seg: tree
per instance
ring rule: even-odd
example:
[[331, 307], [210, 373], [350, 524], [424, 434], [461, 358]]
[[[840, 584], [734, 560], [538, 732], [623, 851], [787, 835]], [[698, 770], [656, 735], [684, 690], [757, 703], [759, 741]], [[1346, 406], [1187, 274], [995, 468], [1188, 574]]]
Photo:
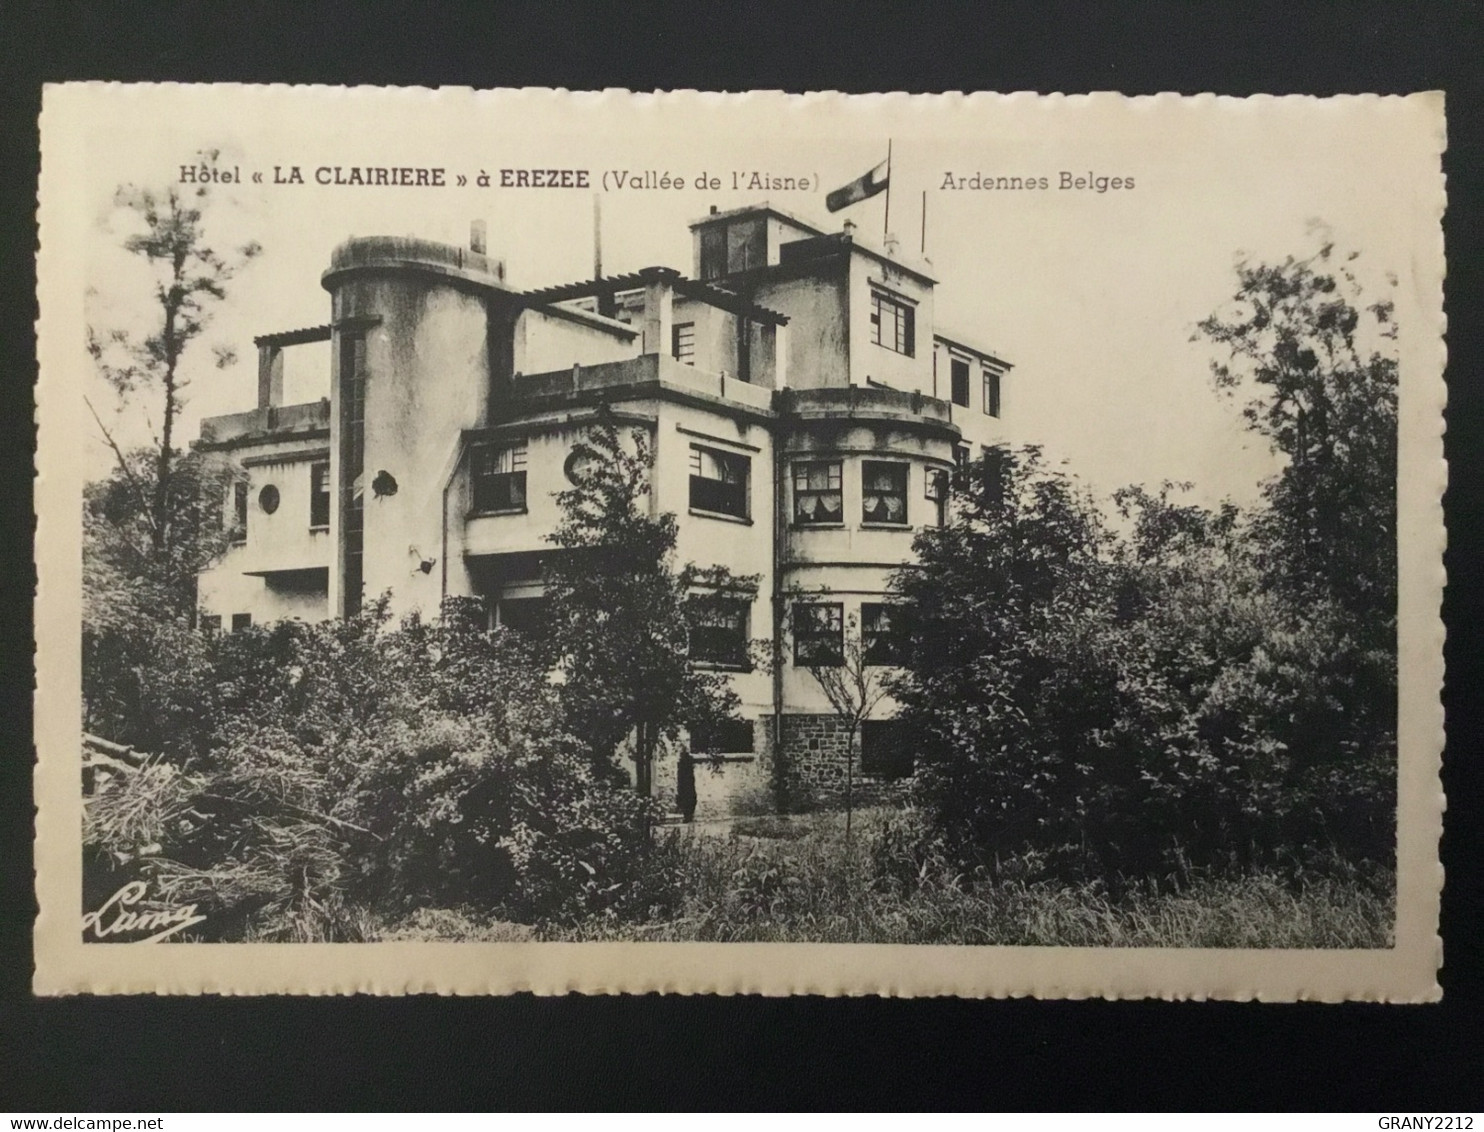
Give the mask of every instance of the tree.
[[[86, 486], [84, 502], [84, 700], [87, 725], [120, 740], [155, 745], [163, 736], [154, 701], [174, 674], [192, 670], [186, 659], [196, 647], [182, 632], [194, 615], [197, 574], [225, 551], [230, 537], [223, 528], [221, 506], [232, 473], [199, 454], [180, 451], [175, 435], [191, 378], [190, 347], [203, 336], [231, 278], [259, 249], [249, 243], [228, 256], [214, 249], [204, 230], [209, 190], [204, 186], [188, 192], [174, 186], [161, 190], [123, 186], [115, 194], [115, 206], [134, 226], [122, 247], [145, 264], [153, 282], [141, 308], [149, 328], [141, 336], [123, 328], [88, 327], [88, 347], [100, 374], [128, 408], [161, 428], [148, 447], [127, 449], [88, 401], [88, 406], [117, 464], [107, 479]], [[231, 362], [231, 351], [219, 347], [214, 352], [218, 367]]]
[[1070, 477], [1047, 468], [1037, 449], [993, 450], [979, 467], [979, 478], [960, 477], [954, 488], [954, 520], [944, 527], [925, 531], [915, 540], [916, 563], [897, 572], [892, 585], [911, 626], [905, 667], [889, 681], [901, 725], [914, 742], [918, 761], [917, 790], [935, 830], [965, 863], [982, 863], [1032, 847], [1055, 854], [1079, 851], [1099, 777], [1123, 775], [1138, 737], [1115, 722], [1128, 716], [1106, 636], [1117, 609], [1109, 562], [1109, 538], [1095, 505]]
[[[94, 418], [116, 459], [118, 487], [110, 514], [116, 519], [131, 511], [129, 519], [147, 539], [153, 569], [193, 575], [203, 564], [193, 552], [199, 550], [202, 514], [189, 486], [201, 482], [189, 468], [183, 485], [175, 475], [183, 456], [174, 436], [192, 378], [187, 356], [193, 344], [205, 334], [217, 304], [226, 298], [226, 286], [261, 249], [254, 241], [224, 255], [209, 240], [204, 222], [211, 195], [205, 185], [188, 192], [172, 185], [162, 190], [125, 185], [115, 193], [115, 207], [132, 222], [134, 229], [123, 241], [123, 249], [144, 262], [152, 280], [148, 303], [150, 328], [141, 335], [122, 328], [88, 327], [88, 347], [99, 373], [121, 398], [145, 400], [139, 410], [152, 425], [158, 413], [159, 429], [145, 455], [125, 450], [94, 409]], [[219, 346], [213, 352], [218, 369], [236, 360], [232, 350]]]
[[1229, 306], [1201, 322], [1196, 335], [1223, 347], [1227, 356], [1211, 361], [1215, 388], [1229, 396], [1244, 395], [1243, 418], [1287, 460], [1284, 469], [1264, 487], [1268, 507], [1254, 531], [1268, 553], [1270, 578], [1298, 601], [1333, 600], [1352, 617], [1367, 641], [1394, 648], [1396, 601], [1396, 515], [1397, 369], [1394, 303], [1386, 298], [1367, 304], [1356, 271], [1357, 251], [1341, 255], [1327, 238], [1312, 255], [1275, 264], [1237, 263], [1238, 287]]
[[650, 515], [648, 504], [653, 453], [648, 434], [636, 428], [625, 446], [611, 414], [606, 411], [573, 451], [574, 487], [558, 494], [562, 518], [549, 540], [561, 550], [552, 556], [545, 574], [552, 646], [562, 681], [562, 698], [571, 730], [586, 739], [597, 764], [611, 768], [622, 745], [630, 743], [636, 789], [644, 797], [653, 794], [653, 762], [662, 739], [676, 737], [680, 728], [731, 717], [739, 703], [723, 675], [693, 668], [689, 654], [691, 617], [711, 605], [752, 596], [757, 580], [735, 576], [722, 567], [673, 566], [677, 527], [674, 514]]
[[1050, 873], [1119, 883], [1119, 878], [1176, 876], [1189, 868], [1394, 864], [1396, 704], [1396, 361], [1389, 348], [1396, 331], [1390, 302], [1364, 304], [1352, 256], [1341, 259], [1327, 243], [1310, 257], [1273, 266], [1240, 264], [1234, 305], [1202, 323], [1199, 332], [1227, 352], [1211, 366], [1219, 390], [1245, 396], [1244, 418], [1286, 461], [1252, 512], [1191, 506], [1177, 499], [1182, 485], [1124, 489], [1114, 496], [1129, 533], [1110, 531], [1088, 495], [1028, 449], [986, 459], [979, 482], [958, 482], [955, 521], [916, 540], [920, 566], [901, 571], [895, 583], [916, 621], [907, 669], [892, 688], [919, 752], [921, 794], [935, 832], [971, 867], [1029, 852]]
[[230, 537], [221, 520], [221, 503], [233, 473], [200, 453], [185, 454], [172, 467], [166, 499], [172, 545], [163, 551], [154, 544], [146, 484], [155, 466], [151, 452], [138, 450], [128, 453], [108, 478], [85, 485], [83, 501], [83, 697], [85, 726], [96, 733], [149, 750], [159, 750], [170, 727], [165, 717], [175, 706], [187, 711], [200, 692], [179, 683], [182, 675], [200, 669], [189, 660], [201, 650], [190, 622], [196, 599], [196, 573], [226, 550]]
[[[1367, 302], [1356, 251], [1341, 254], [1321, 227], [1321, 243], [1312, 254], [1274, 264], [1237, 263], [1238, 286], [1230, 304], [1201, 323], [1196, 334], [1224, 350], [1210, 368], [1218, 392], [1245, 396], [1244, 419], [1287, 463], [1264, 487], [1264, 504], [1251, 525], [1265, 589], [1284, 602], [1283, 633], [1222, 692], [1246, 732], [1268, 731], [1336, 823], [1335, 841], [1381, 859], [1393, 848], [1397, 706], [1397, 322], [1390, 297]], [[1271, 684], [1298, 656], [1313, 662], [1310, 687], [1295, 688], [1284, 711], [1274, 710]]]
[[[817, 663], [808, 665], [808, 671], [819, 685], [846, 732], [846, 787], [845, 798], [846, 820], [845, 835], [848, 841], [852, 832], [854, 763], [857, 741], [863, 722], [871, 717], [877, 707], [888, 694], [887, 675], [884, 669], [874, 662], [856, 618], [852, 614], [843, 625], [844, 639], [838, 663]], [[794, 610], [807, 609], [807, 603], [794, 601]]]

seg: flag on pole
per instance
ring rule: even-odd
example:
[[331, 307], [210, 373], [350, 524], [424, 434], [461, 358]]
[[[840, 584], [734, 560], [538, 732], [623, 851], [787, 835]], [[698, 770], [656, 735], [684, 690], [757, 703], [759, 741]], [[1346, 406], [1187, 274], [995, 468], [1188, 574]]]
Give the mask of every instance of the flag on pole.
[[832, 213], [864, 200], [868, 199], [886, 190], [889, 184], [890, 159], [888, 158], [861, 176], [842, 187], [828, 194], [826, 198], [826, 207]]

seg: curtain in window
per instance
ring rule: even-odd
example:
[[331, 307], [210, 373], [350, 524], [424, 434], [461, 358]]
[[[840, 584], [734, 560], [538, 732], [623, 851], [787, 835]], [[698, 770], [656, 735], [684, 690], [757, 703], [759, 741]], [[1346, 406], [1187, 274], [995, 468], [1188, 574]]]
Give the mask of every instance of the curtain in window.
[[864, 477], [864, 512], [866, 519], [873, 521], [905, 522], [905, 501], [901, 470], [891, 466], [867, 465]]
[[797, 519], [806, 522], [841, 522], [843, 506], [840, 485], [840, 465], [823, 463], [798, 465], [795, 472], [795, 514]]

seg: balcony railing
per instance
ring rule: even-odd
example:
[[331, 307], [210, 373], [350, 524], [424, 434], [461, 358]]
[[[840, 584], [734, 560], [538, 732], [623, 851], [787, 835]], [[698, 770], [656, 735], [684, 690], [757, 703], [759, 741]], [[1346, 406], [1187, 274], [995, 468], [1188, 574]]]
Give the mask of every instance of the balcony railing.
[[677, 361], [667, 355], [649, 354], [635, 358], [536, 374], [520, 374], [505, 380], [504, 385], [510, 402], [523, 402], [564, 399], [595, 391], [615, 391], [623, 388], [650, 385], [703, 395], [766, 412], [771, 408], [772, 389], [751, 384], [733, 376], [708, 372]]
[[330, 429], [330, 405], [328, 399], [318, 401], [284, 406], [264, 406], [243, 412], [206, 418], [201, 424], [201, 441], [207, 444], [225, 444], [249, 438], [312, 433]]

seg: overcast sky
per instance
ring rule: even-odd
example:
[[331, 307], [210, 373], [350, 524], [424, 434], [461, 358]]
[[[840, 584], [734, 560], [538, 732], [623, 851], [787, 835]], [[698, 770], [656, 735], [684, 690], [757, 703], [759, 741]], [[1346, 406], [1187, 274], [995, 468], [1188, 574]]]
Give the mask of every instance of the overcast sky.
[[[479, 188], [472, 178], [509, 167], [648, 170], [686, 178], [684, 190], [603, 193], [605, 272], [622, 272], [657, 263], [691, 271], [689, 222], [707, 212], [767, 200], [834, 231], [847, 216], [870, 238], [880, 240], [884, 197], [829, 216], [823, 197], [893, 151], [892, 224], [905, 248], [916, 252], [927, 192], [927, 253], [938, 280], [938, 321], [1000, 352], [1015, 367], [1004, 388], [1006, 421], [1015, 440], [1039, 443], [1102, 493], [1131, 482], [1194, 481], [1201, 501], [1249, 500], [1276, 465], [1262, 440], [1242, 430], [1235, 405], [1218, 397], [1207, 378], [1212, 346], [1190, 340], [1196, 324], [1232, 295], [1237, 254], [1272, 260], [1313, 250], [1312, 221], [1324, 221], [1342, 246], [1362, 251], [1363, 275], [1376, 286], [1389, 271], [1401, 278], [1403, 333], [1420, 214], [1416, 175], [1431, 146], [1402, 104], [1145, 100], [1135, 104], [1040, 100], [869, 103], [607, 100], [585, 95], [564, 104], [545, 94], [440, 101], [428, 91], [389, 96], [217, 90], [99, 95], [77, 199], [86, 216], [91, 318], [99, 325], [136, 325], [144, 295], [139, 265], [117, 249], [124, 228], [108, 201], [119, 183], [165, 185], [203, 147], [245, 175], [299, 165], [309, 185], [244, 185], [218, 193], [208, 228], [222, 245], [258, 240], [264, 253], [233, 283], [207, 337], [188, 357], [194, 381], [184, 435], [194, 438], [200, 416], [251, 408], [256, 395], [253, 335], [328, 321], [329, 302], [318, 280], [335, 245], [350, 235], [394, 234], [465, 244], [473, 218], [486, 221], [491, 254], [504, 257], [514, 286], [533, 287], [586, 277], [593, 267], [591, 191]], [[437, 166], [472, 179], [464, 188], [337, 188], [314, 185], [313, 170], [323, 165]], [[947, 191], [949, 175], [1048, 177], [1045, 191]], [[328, 388], [328, 352], [321, 346], [290, 372], [289, 398], [318, 396]], [[731, 191], [731, 173], [753, 171], [810, 178], [809, 191]], [[1136, 188], [1103, 192], [1058, 188], [1062, 172], [1133, 179]], [[217, 371], [208, 345], [234, 346], [238, 363]], [[721, 191], [691, 187], [702, 172], [722, 178]], [[118, 423], [136, 441], [145, 435], [136, 414]], [[95, 439], [89, 458], [100, 471], [108, 458]]]

